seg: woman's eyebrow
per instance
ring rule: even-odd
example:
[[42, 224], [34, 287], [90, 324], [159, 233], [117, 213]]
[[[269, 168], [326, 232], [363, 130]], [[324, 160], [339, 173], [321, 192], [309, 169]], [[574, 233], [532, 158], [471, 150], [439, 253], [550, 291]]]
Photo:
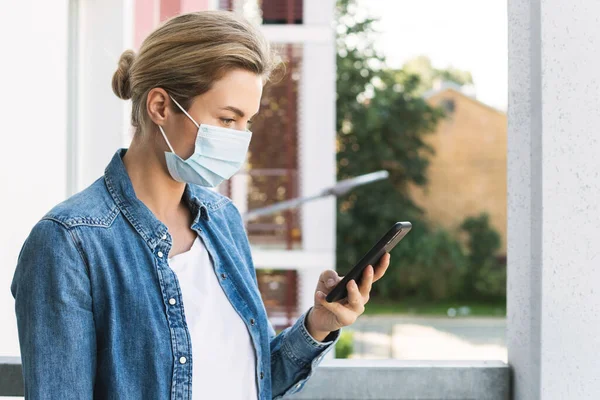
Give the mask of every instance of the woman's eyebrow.
[[238, 115], [241, 119], [242, 118], [245, 116], [245, 113], [241, 110], [235, 107], [231, 106], [226, 106], [228, 107], [224, 107], [221, 109], [231, 111]]
[[[227, 107], [223, 107], [222, 110], [226, 110], [234, 112], [235, 114], [241, 118], [245, 117], [245, 113], [241, 110], [233, 106], [225, 106]], [[257, 112], [254, 116], [256, 116]]]

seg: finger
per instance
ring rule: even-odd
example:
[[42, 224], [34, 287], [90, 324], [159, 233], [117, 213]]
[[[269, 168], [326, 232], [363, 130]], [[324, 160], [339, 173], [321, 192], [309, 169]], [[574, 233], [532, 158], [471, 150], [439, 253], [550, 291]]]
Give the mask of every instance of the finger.
[[381, 278], [385, 273], [389, 265], [390, 261], [390, 254], [386, 253], [380, 260], [375, 270], [373, 281], [374, 282], [375, 282]]
[[364, 312], [364, 303], [363, 298], [359, 289], [355, 281], [351, 279], [351, 281], [347, 283], [348, 299], [348, 305], [352, 310], [360, 315]]
[[330, 303], [325, 300], [326, 296], [323, 292], [317, 290], [316, 297], [316, 301], [326, 309], [335, 315], [338, 322], [343, 326], [347, 326], [352, 324], [356, 320], [357, 316], [355, 312], [341, 304], [340, 302], [336, 302]]
[[369, 299], [369, 294], [371, 290], [374, 274], [374, 268], [370, 265], [363, 271], [363, 275], [360, 286], [360, 292], [363, 298], [363, 303], [367, 303]]
[[318, 289], [324, 289], [324, 292], [327, 293], [336, 286], [338, 282], [343, 279], [343, 278], [338, 275], [336, 271], [330, 270], [326, 270], [321, 273], [319, 281]]
[[320, 281], [325, 282], [329, 279], [336, 279], [338, 276], [337, 272], [333, 270], [330, 269], [322, 271], [319, 278]]

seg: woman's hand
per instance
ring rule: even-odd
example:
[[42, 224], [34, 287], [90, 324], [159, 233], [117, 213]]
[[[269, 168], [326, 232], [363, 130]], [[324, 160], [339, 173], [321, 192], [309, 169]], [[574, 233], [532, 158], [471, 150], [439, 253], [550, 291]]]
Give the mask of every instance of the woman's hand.
[[312, 337], [319, 341], [323, 341], [330, 332], [337, 330], [343, 327], [353, 324], [356, 320], [365, 310], [365, 305], [369, 300], [372, 283], [380, 279], [385, 273], [389, 265], [390, 256], [387, 252], [380, 260], [375, 269], [370, 264], [363, 272], [362, 280], [360, 288], [353, 279], [347, 283], [348, 297], [338, 302], [329, 303], [325, 299], [327, 295], [337, 284], [344, 277], [340, 277], [334, 270], [325, 270], [320, 276], [315, 295], [315, 304], [306, 319], [306, 327]]

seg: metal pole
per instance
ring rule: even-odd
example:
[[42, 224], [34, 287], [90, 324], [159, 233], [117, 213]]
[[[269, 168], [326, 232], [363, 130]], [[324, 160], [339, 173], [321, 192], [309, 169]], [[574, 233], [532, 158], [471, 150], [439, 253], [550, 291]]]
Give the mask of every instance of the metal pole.
[[323, 190], [318, 194], [284, 201], [268, 206], [248, 211], [244, 216], [244, 220], [250, 220], [261, 216], [268, 215], [288, 209], [297, 208], [304, 203], [321, 198], [329, 196], [334, 196], [339, 197], [346, 194], [356, 187], [375, 182], [381, 180], [386, 179], [389, 175], [387, 171], [384, 170], [367, 174], [337, 182], [334, 186]]

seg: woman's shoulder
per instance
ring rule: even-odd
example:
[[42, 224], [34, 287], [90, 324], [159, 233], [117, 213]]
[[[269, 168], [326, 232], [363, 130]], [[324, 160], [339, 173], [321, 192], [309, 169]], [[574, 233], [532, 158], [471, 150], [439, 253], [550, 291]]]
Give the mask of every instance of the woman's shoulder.
[[52, 208], [41, 220], [52, 220], [62, 225], [66, 228], [70, 228], [78, 225], [99, 226], [109, 226], [114, 220], [118, 213], [118, 207], [111, 196], [107, 189], [103, 178], [99, 178], [95, 182], [85, 189], [73, 195]]
[[59, 264], [69, 259], [81, 261], [80, 248], [77, 244], [76, 235], [73, 228], [81, 225], [90, 226], [103, 226], [107, 227], [111, 225], [118, 213], [118, 207], [108, 192], [102, 178], [100, 178], [86, 189], [71, 196], [54, 207], [33, 226], [21, 249], [18, 259], [18, 265], [23, 266], [50, 265]]

